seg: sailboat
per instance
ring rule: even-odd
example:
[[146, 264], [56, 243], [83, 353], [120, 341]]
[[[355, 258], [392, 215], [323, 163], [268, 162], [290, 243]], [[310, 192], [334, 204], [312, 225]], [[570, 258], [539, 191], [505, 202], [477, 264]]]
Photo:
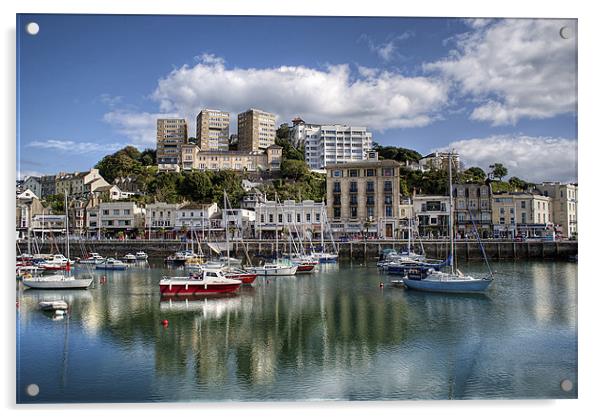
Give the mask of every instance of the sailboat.
[[66, 241], [66, 248], [67, 260], [64, 274], [62, 273], [43, 276], [37, 276], [23, 279], [22, 281], [25, 286], [35, 289], [85, 289], [89, 287], [93, 281], [93, 277], [87, 278], [76, 278], [71, 275], [71, 263], [69, 259], [69, 224], [68, 217], [67, 194], [65, 192], [65, 209]]
[[[329, 253], [325, 251], [324, 236], [324, 219], [326, 214], [323, 209], [324, 207], [323, 205], [320, 218], [321, 236], [321, 252], [312, 252], [311, 256], [321, 264], [328, 263], [336, 263], [338, 260], [338, 253]], [[332, 231], [330, 231], [332, 244], [334, 249], [336, 250], [336, 246], [332, 237]]]
[[449, 262], [450, 268], [449, 272], [438, 271], [432, 268], [417, 267], [408, 270], [406, 276], [402, 279], [405, 286], [410, 289], [417, 290], [434, 292], [455, 293], [478, 293], [486, 291], [493, 280], [493, 273], [490, 268], [482, 244], [481, 246], [489, 271], [489, 276], [481, 278], [465, 275], [459, 270], [454, 265], [455, 252], [453, 226], [453, 217], [454, 211], [452, 191], [452, 168], [451, 155], [451, 151], [448, 160], [449, 178], [450, 215], [448, 224], [449, 228], [450, 248]]

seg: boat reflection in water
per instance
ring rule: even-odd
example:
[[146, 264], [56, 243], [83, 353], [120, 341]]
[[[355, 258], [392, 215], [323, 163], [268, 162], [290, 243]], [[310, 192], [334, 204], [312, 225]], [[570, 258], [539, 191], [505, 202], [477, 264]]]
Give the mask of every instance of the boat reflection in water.
[[176, 296], [163, 296], [160, 301], [160, 312], [197, 312], [202, 313], [204, 317], [215, 318], [220, 318], [225, 314], [231, 312], [239, 312], [242, 306], [242, 296], [238, 294], [214, 294], [216, 295]]

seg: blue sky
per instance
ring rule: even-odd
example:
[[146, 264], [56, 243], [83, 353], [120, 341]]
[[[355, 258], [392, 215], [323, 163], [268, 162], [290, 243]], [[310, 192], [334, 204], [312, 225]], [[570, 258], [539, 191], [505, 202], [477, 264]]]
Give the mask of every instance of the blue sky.
[[[154, 148], [155, 118], [168, 114], [188, 118], [190, 137], [195, 133], [195, 116], [201, 108], [216, 108], [231, 111], [231, 132], [235, 134], [235, 114], [254, 106], [277, 114], [279, 124], [299, 115], [308, 122], [368, 125], [378, 143], [415, 149], [423, 154], [450, 146], [459, 151], [466, 164], [485, 167], [499, 161], [507, 165], [511, 174], [534, 181], [547, 180], [577, 181], [577, 102], [576, 77], [577, 29], [575, 20], [465, 20], [461, 19], [184, 16], [53, 15], [17, 15], [18, 114], [18, 170], [24, 175], [89, 169], [103, 156], [127, 144]], [[41, 26], [36, 37], [25, 33], [25, 25], [32, 20]], [[568, 40], [558, 35], [562, 26], [570, 29]]]

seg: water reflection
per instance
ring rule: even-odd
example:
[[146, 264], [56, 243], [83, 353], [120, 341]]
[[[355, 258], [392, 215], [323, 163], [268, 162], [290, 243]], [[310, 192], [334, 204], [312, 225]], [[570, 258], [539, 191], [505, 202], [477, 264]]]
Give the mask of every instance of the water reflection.
[[[40, 300], [65, 299], [71, 306], [71, 317], [63, 325], [78, 342], [76, 367], [68, 367], [66, 385], [52, 393], [55, 401], [115, 401], [231, 399], [250, 400], [295, 399], [429, 399], [500, 397], [575, 397], [577, 393], [561, 393], [555, 380], [568, 376], [576, 383], [576, 265], [565, 263], [497, 263], [498, 275], [488, 295], [428, 294], [379, 285], [383, 278], [374, 267], [322, 265], [318, 274], [270, 279], [262, 278], [234, 295], [186, 298], [160, 298], [157, 285], [163, 274], [173, 274], [173, 270], [137, 266], [125, 271], [106, 273], [106, 280], [87, 291], [52, 294], [36, 291], [20, 292], [20, 357], [25, 358], [51, 358], [47, 361], [21, 362], [22, 376], [32, 379], [42, 376], [49, 380], [59, 377], [56, 353], [62, 352], [60, 336], [36, 306]], [[92, 373], [95, 377], [85, 395], [74, 385]], [[483, 267], [477, 263], [463, 269], [473, 272]], [[51, 349], [35, 346], [42, 339]], [[106, 392], [116, 386], [122, 393]]]

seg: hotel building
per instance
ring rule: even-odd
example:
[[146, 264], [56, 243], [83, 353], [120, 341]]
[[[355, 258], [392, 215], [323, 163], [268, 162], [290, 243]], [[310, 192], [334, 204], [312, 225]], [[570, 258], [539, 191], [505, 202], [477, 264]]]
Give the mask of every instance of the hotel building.
[[535, 186], [543, 195], [551, 197], [551, 217], [554, 224], [560, 227], [560, 232], [564, 238], [574, 238], [577, 234], [577, 220], [578, 186], [574, 184], [563, 184], [559, 182], [544, 182]]
[[369, 160], [336, 164], [326, 166], [327, 176], [327, 214], [333, 231], [337, 236], [348, 235], [369, 235], [375, 237], [394, 238], [399, 230], [400, 210], [400, 164], [392, 160], [380, 160], [373, 159]]

